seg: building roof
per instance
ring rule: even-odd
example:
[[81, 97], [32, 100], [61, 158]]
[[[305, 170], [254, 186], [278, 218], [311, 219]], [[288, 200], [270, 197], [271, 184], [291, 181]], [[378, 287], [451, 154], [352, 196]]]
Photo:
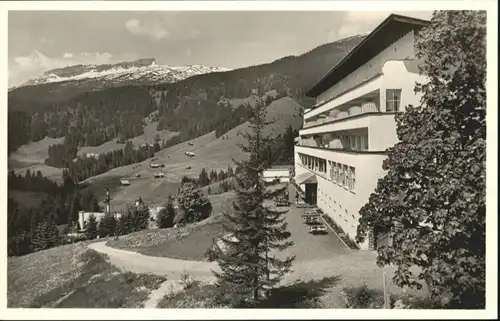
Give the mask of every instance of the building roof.
[[317, 180], [316, 175], [309, 172], [305, 172], [307, 173], [304, 173], [295, 177], [295, 180], [298, 185], [305, 184], [312, 184], [317, 183]]
[[281, 170], [290, 169], [294, 167], [294, 165], [277, 165], [270, 167], [264, 170]]
[[306, 92], [306, 96], [315, 97], [337, 83], [362, 65], [381, 52], [390, 45], [412, 30], [420, 29], [429, 25], [430, 21], [393, 14], [391, 14], [368, 35], [323, 77]]

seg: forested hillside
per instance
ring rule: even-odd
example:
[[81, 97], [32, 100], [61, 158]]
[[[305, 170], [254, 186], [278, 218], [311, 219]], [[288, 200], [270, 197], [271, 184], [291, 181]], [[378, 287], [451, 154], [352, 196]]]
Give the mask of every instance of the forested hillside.
[[[80, 89], [64, 88], [65, 83], [23, 87], [9, 92], [9, 152], [16, 150], [19, 146], [31, 140], [36, 141], [47, 135], [51, 137], [66, 137], [62, 146], [52, 146], [50, 157], [61, 161], [51, 162], [51, 166], [68, 167], [81, 146], [96, 146], [114, 138], [123, 141], [142, 133], [143, 119], [156, 110], [154, 117], [159, 121], [158, 130], [167, 129], [180, 132], [168, 145], [191, 139], [215, 130], [218, 136], [246, 121], [247, 117], [244, 105], [235, 106], [227, 101], [236, 98], [245, 98], [256, 92], [262, 95], [274, 89], [277, 93], [271, 100], [289, 96], [305, 106], [311, 105], [311, 99], [304, 96], [304, 92], [361, 41], [362, 37], [357, 36], [321, 46], [303, 55], [285, 57], [271, 63], [224, 72], [211, 73], [192, 77], [175, 83], [145, 87], [123, 87], [80, 93]], [[58, 101], [70, 97], [69, 100]]]

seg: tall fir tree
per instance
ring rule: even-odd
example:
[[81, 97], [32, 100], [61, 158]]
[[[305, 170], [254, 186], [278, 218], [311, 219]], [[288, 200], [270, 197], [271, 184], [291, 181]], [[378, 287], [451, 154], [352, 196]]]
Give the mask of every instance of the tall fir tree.
[[95, 216], [94, 215], [90, 215], [87, 222], [85, 222], [85, 234], [88, 239], [94, 239], [97, 237], [98, 233], [98, 224]]
[[199, 186], [202, 187], [208, 185], [210, 182], [208, 175], [204, 167], [200, 173], [198, 183], [199, 181]]
[[174, 219], [176, 214], [175, 211], [173, 201], [171, 197], [169, 197], [163, 209], [161, 209], [158, 215], [157, 224], [159, 228], [170, 228], [174, 226]]
[[47, 249], [59, 245], [59, 232], [55, 223], [53, 217], [51, 217], [38, 224], [32, 239], [32, 246], [34, 251], [37, 251]]
[[101, 219], [98, 225], [98, 234], [100, 237], [104, 237], [113, 236], [115, 235], [117, 225], [117, 221], [115, 217], [112, 213], [106, 213]]
[[[379, 265], [395, 265], [397, 269], [394, 278], [395, 283], [400, 286], [421, 287], [421, 280], [426, 283], [435, 302], [442, 307], [484, 309], [485, 298], [486, 130], [486, 13], [479, 11], [435, 11], [430, 26], [419, 32], [416, 43], [417, 55], [422, 61], [420, 69], [429, 79], [416, 87], [416, 91], [422, 94], [422, 106], [408, 106], [405, 112], [397, 117], [397, 132], [400, 142], [388, 150], [388, 157], [382, 165], [387, 175], [379, 181], [376, 189], [360, 212], [357, 241], [364, 241], [369, 230], [391, 231], [393, 235], [392, 245], [379, 247], [377, 261]], [[420, 267], [420, 272], [416, 275], [410, 270], [412, 266]]]
[[257, 103], [254, 107], [247, 110], [251, 116], [249, 120], [250, 133], [240, 133], [247, 141], [247, 145], [239, 145], [243, 152], [249, 154], [249, 160], [241, 162], [234, 161], [241, 170], [241, 175], [235, 177], [237, 199], [233, 204], [233, 213], [223, 213], [228, 222], [224, 227], [225, 236], [220, 238], [207, 253], [210, 260], [216, 260], [220, 268], [221, 272], [213, 271], [217, 279], [218, 299], [223, 303], [228, 303], [233, 306], [244, 306], [255, 303], [264, 297], [281, 279], [290, 270], [295, 257], [278, 258], [275, 251], [281, 251], [294, 244], [289, 239], [291, 235], [287, 230], [285, 212], [273, 210], [263, 205], [266, 199], [272, 199], [275, 194], [282, 191], [268, 192], [261, 177], [264, 169], [264, 152], [271, 140], [263, 135], [264, 128], [274, 121], [266, 121], [266, 107], [260, 98], [254, 97]]

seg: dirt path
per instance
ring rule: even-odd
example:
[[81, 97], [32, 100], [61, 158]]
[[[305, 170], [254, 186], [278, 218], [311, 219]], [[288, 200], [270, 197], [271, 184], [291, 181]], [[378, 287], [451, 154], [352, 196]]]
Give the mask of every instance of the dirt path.
[[212, 270], [219, 270], [216, 263], [193, 261], [181, 260], [162, 257], [158, 257], [146, 256], [136, 252], [127, 251], [113, 248], [106, 245], [106, 241], [89, 244], [89, 248], [101, 253], [108, 255], [110, 263], [124, 270], [136, 273], [147, 273], [164, 276], [171, 280], [174, 279], [181, 279], [182, 274], [187, 272], [194, 278], [198, 280], [205, 280], [213, 278]]

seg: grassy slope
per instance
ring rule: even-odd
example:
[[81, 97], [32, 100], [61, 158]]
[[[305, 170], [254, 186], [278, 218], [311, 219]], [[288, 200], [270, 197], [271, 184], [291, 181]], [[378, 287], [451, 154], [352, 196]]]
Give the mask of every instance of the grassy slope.
[[[172, 138], [179, 134], [176, 132], [172, 132], [165, 130], [157, 131], [157, 122], [147, 124], [144, 128], [144, 134], [135, 137], [130, 140], [135, 147], [139, 147], [146, 143], [152, 144], [156, 135], [158, 135], [160, 139], [160, 144], [163, 140], [167, 141]], [[87, 146], [82, 148], [78, 151], [78, 155], [83, 155], [89, 153], [104, 153], [109, 152], [115, 150], [123, 149], [125, 146], [124, 142], [123, 144], [116, 143], [116, 141], [112, 140], [98, 146]]]
[[[132, 202], [141, 196], [147, 202], [154, 205], [161, 205], [169, 194], [174, 194], [179, 186], [178, 183], [184, 175], [197, 177], [203, 168], [220, 170], [226, 170], [229, 165], [234, 166], [232, 159], [241, 160], [247, 156], [238, 148], [238, 143], [244, 143], [244, 138], [238, 135], [238, 131], [248, 131], [248, 123], [244, 123], [229, 131], [221, 137], [216, 138], [214, 132], [205, 135], [173, 146], [157, 153], [154, 158], [146, 160], [140, 163], [120, 167], [86, 180], [87, 182], [97, 186], [103, 190], [107, 187], [113, 187], [110, 191], [113, 198], [112, 205], [121, 208], [127, 203]], [[300, 128], [302, 121], [300, 114], [301, 106], [292, 99], [285, 97], [272, 103], [268, 108], [268, 119], [277, 118], [277, 122], [268, 128], [267, 133], [283, 133], [288, 125], [292, 125], [293, 128]], [[165, 174], [165, 179], [153, 179], [153, 173], [160, 170], [148, 168], [152, 160], [156, 163], [163, 163], [167, 166], [162, 170]], [[120, 178], [129, 178], [132, 184], [127, 187], [118, 186]], [[191, 158], [186, 157], [184, 153], [188, 151], [195, 153], [197, 157]], [[136, 174], [140, 174], [140, 178], [135, 178]]]
[[218, 237], [222, 231], [222, 225], [225, 220], [220, 213], [230, 211], [232, 202], [235, 198], [235, 192], [228, 192], [218, 195], [210, 195], [209, 198], [213, 208], [213, 216], [199, 223], [176, 229], [158, 229], [146, 230], [134, 233], [121, 237], [117, 240], [112, 240], [108, 241], [108, 245], [118, 248], [135, 251], [145, 255], [175, 258], [193, 260], [205, 260], [204, 255], [207, 248], [212, 244], [213, 238]]
[[31, 142], [28, 144], [22, 146], [16, 151], [9, 155], [8, 162], [8, 169], [14, 169], [16, 173], [24, 175], [27, 170], [34, 172], [41, 171], [44, 176], [57, 182], [61, 182], [62, 169], [45, 165], [44, 161], [48, 156], [48, 149], [50, 145], [62, 143], [65, 138], [56, 138], [54, 139], [46, 137], [38, 142]]
[[8, 282], [7, 287], [8, 307], [36, 307], [81, 308], [89, 307], [100, 308], [138, 307], [147, 299], [150, 292], [159, 286], [164, 279], [157, 276], [128, 273], [122, 272], [107, 262], [103, 256], [91, 250], [86, 249], [87, 242], [81, 242], [34, 253], [21, 257], [8, 258]]

